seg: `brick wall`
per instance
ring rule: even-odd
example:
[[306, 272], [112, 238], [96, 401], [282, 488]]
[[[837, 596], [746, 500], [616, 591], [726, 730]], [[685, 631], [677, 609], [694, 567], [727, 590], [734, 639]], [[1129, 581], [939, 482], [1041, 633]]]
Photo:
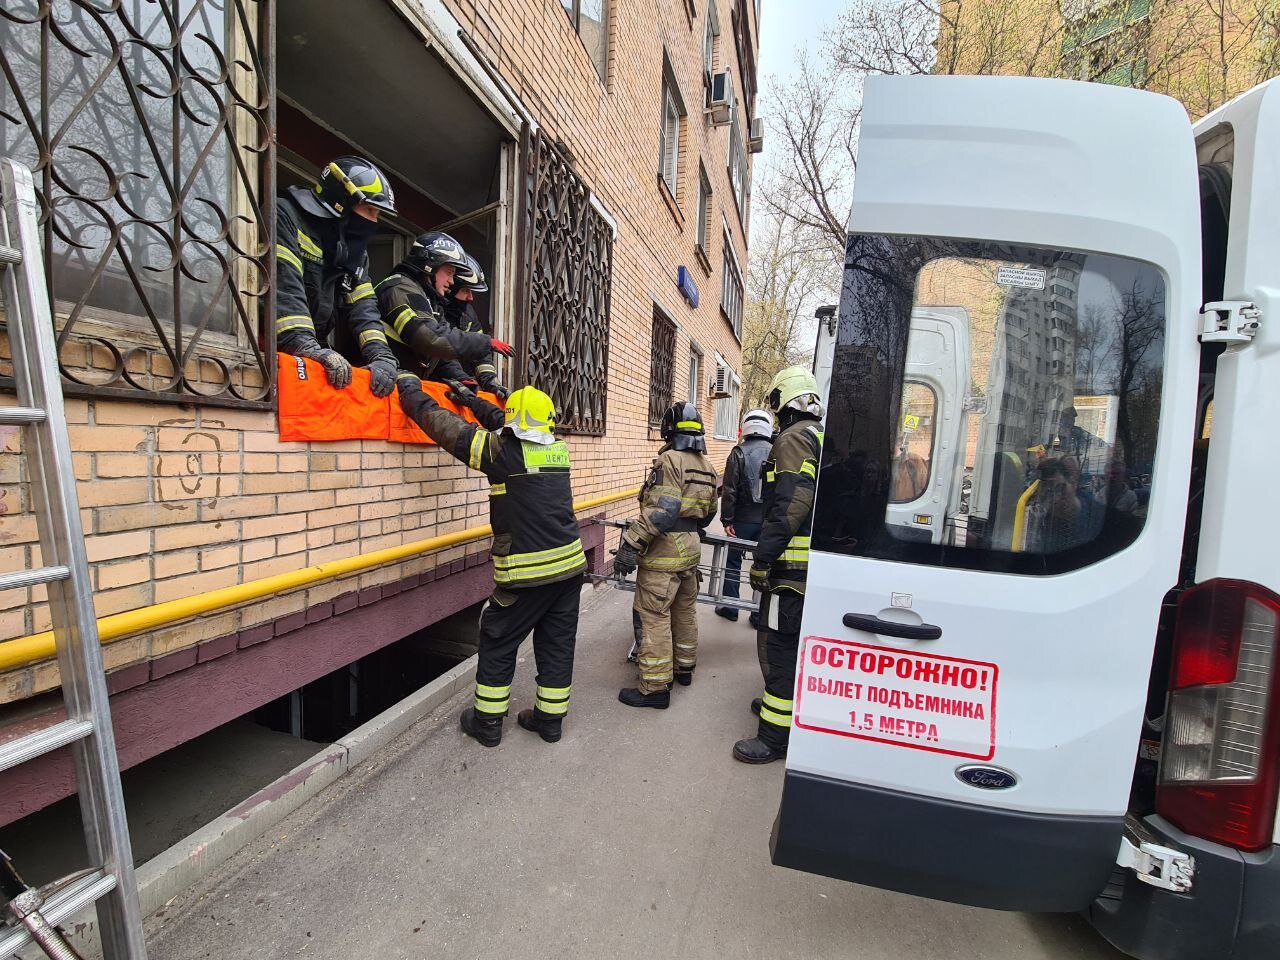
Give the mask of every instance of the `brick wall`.
[[[746, 262], [746, 234], [737, 214], [727, 173], [729, 127], [711, 128], [703, 124], [702, 47], [706, 3], [691, 22], [685, 0], [663, 0], [645, 6], [611, 2], [609, 79], [602, 83], [558, 0], [449, 3], [541, 125], [568, 147], [578, 170], [618, 224], [612, 287], [608, 427], [605, 438], [571, 438], [576, 499], [637, 486], [660, 443], [647, 426], [650, 326], [654, 299], [679, 323], [675, 357], [676, 394], [684, 393], [692, 338], [704, 351], [699, 402], [708, 425], [714, 413], [705, 388], [717, 351], [739, 368], [740, 348], [718, 306], [726, 218], [741, 262]], [[68, 417], [97, 610], [103, 616], [487, 523], [486, 481], [434, 448], [368, 441], [316, 444], [280, 443], [273, 413], [97, 400], [68, 400]], [[108, 670], [123, 668], [289, 616], [371, 585], [395, 582], [487, 549], [487, 543], [475, 543], [256, 602], [222, 613], [110, 643], [104, 648]], [[40, 564], [37, 534], [25, 485], [18, 429], [0, 426], [0, 570]], [[674, 206], [663, 200], [657, 173], [663, 49], [673, 66], [688, 113], [682, 132], [681, 185]], [[48, 613], [41, 589], [0, 592], [0, 642], [49, 628]], [[0, 674], [0, 704], [56, 687], [57, 664], [45, 662]], [[694, 254], [700, 156], [713, 188], [709, 271]], [[729, 1], [720, 0], [719, 70], [731, 65], [740, 91]], [[674, 285], [679, 264], [689, 267], [703, 295], [698, 310], [689, 309]], [[731, 443], [710, 440], [712, 461], [721, 466]], [[630, 502], [608, 507], [609, 516], [626, 515]]]

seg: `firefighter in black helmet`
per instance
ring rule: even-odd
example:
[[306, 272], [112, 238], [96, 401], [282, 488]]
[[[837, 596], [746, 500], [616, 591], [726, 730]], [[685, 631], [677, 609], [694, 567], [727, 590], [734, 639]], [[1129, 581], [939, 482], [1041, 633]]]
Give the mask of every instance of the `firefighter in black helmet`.
[[[477, 260], [469, 254], [464, 254], [466, 265], [456, 270], [449, 297], [444, 306], [444, 317], [451, 327], [467, 333], [488, 334], [479, 318], [474, 307], [475, 294], [488, 292], [488, 287], [483, 270]], [[496, 365], [492, 354], [476, 362], [464, 362], [463, 366], [477, 381], [480, 388], [494, 393], [500, 398], [505, 399], [509, 392], [498, 378]]]
[[345, 389], [352, 381], [351, 363], [329, 344], [339, 324], [345, 327], [371, 374], [372, 391], [380, 398], [394, 391], [397, 363], [384, 334], [368, 272], [367, 244], [377, 231], [379, 213], [395, 213], [394, 195], [387, 177], [372, 163], [360, 157], [342, 156], [327, 164], [313, 188], [294, 186], [277, 200], [276, 271], [276, 340], [279, 351], [319, 361], [333, 387]]
[[482, 331], [463, 331], [450, 325], [442, 314], [459, 271], [469, 269], [468, 257], [459, 242], [447, 234], [436, 231], [423, 234], [416, 239], [405, 258], [375, 289], [382, 320], [382, 330], [402, 368], [426, 378], [444, 381], [465, 381], [473, 379], [463, 364], [475, 365], [485, 361], [491, 362], [494, 351], [510, 356], [514, 353], [508, 344], [490, 337]]
[[530, 386], [509, 395], [505, 411], [482, 400], [456, 381], [450, 384], [455, 399], [473, 412], [481, 423], [475, 425], [438, 405], [413, 374], [399, 374], [400, 401], [406, 413], [449, 454], [489, 478], [495, 589], [481, 617], [474, 706], [465, 710], [459, 719], [464, 732], [489, 748], [499, 744], [510, 697], [519, 645], [532, 630], [537, 673], [535, 707], [518, 713], [518, 724], [549, 742], [558, 742], [569, 701], [582, 581], [587, 565], [572, 500], [568, 446], [554, 436], [555, 412], [551, 397]]
[[640, 493], [640, 513], [623, 532], [612, 569], [621, 577], [637, 569], [635, 605], [643, 635], [637, 655], [639, 686], [620, 690], [619, 700], [628, 706], [667, 709], [672, 681], [689, 686], [697, 660], [696, 604], [700, 579], [701, 532], [716, 515], [716, 472], [708, 459], [701, 416], [693, 402], [678, 402], [666, 411], [660, 427], [664, 444]]

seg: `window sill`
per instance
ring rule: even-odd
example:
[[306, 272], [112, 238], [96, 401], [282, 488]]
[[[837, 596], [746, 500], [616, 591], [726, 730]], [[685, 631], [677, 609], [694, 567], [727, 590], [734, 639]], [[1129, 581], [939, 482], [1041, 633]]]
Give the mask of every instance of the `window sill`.
[[701, 244], [695, 244], [695, 257], [705, 274], [709, 277], [712, 275], [713, 271], [712, 265], [706, 252]]
[[657, 180], [660, 193], [669, 211], [680, 229], [683, 230], [684, 224], [684, 217], [680, 209], [676, 198], [672, 193], [666, 182], [661, 175], [657, 175]]

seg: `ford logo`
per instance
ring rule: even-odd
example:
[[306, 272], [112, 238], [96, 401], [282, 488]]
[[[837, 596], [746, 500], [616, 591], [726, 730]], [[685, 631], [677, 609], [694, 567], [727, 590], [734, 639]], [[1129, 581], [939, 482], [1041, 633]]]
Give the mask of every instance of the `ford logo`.
[[1012, 788], [1017, 785], [1018, 781], [1017, 777], [1009, 771], [994, 767], [971, 765], [965, 765], [956, 769], [955, 774], [961, 781], [976, 788], [987, 790], [1000, 790]]

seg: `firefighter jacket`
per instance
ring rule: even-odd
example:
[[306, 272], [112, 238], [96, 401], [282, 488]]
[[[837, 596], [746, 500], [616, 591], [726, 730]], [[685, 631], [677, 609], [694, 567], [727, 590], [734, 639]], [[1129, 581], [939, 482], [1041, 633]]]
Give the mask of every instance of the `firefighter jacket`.
[[726, 462], [721, 503], [721, 521], [726, 524], [761, 522], [763, 515], [763, 465], [770, 452], [771, 444], [769, 440], [759, 436], [748, 436], [730, 452]]
[[622, 537], [639, 552], [638, 566], [643, 569], [681, 571], [697, 566], [701, 555], [700, 531], [710, 523], [716, 512], [716, 473], [705, 454], [687, 450], [676, 450], [667, 445], [659, 454], [640, 493], [640, 515], [630, 522]]
[[771, 579], [776, 589], [789, 589], [803, 595], [807, 573], [817, 471], [821, 458], [823, 435], [821, 421], [802, 415], [782, 429], [774, 442], [769, 458], [764, 462], [763, 502], [764, 514], [761, 531], [754, 554], [754, 566], [771, 568]]
[[489, 337], [481, 332], [465, 332], [451, 326], [442, 316], [436, 299], [429, 296], [419, 279], [404, 269], [391, 274], [374, 288], [382, 320], [382, 329], [403, 369], [416, 370], [419, 365], [427, 367], [427, 375], [432, 378], [461, 380], [467, 378], [461, 361], [473, 364], [482, 358], [489, 358], [491, 351]]
[[[449, 325], [462, 333], [483, 335], [487, 346], [489, 337], [472, 304], [450, 298], [444, 306], [444, 318]], [[463, 360], [463, 367], [483, 385], [490, 383], [497, 378], [497, 368], [491, 350], [487, 349], [483, 356], [473, 361], [468, 358]]]
[[572, 500], [569, 451], [563, 440], [545, 445], [519, 439], [511, 432], [503, 429], [504, 411], [478, 398], [470, 402], [471, 409], [482, 423], [476, 425], [441, 407], [417, 385], [406, 389], [404, 379], [399, 381], [401, 402], [407, 414], [446, 451], [471, 468], [483, 472], [490, 482], [490, 512], [493, 535], [492, 554], [495, 584], [509, 590], [563, 581], [584, 572], [587, 565]]
[[357, 344], [364, 364], [381, 359], [395, 361], [384, 334], [365, 257], [355, 274], [330, 263], [337, 233], [337, 223], [308, 215], [288, 194], [277, 199], [276, 268], [276, 337], [278, 350], [294, 355], [313, 356], [316, 349], [329, 348], [331, 333], [338, 345], [348, 338]]

